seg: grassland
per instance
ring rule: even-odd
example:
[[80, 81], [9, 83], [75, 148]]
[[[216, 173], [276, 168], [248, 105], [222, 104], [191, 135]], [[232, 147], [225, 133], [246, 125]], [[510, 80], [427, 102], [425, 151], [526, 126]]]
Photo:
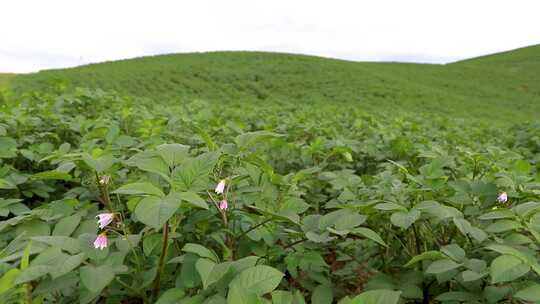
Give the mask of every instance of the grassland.
[[0, 90], [5, 89], [8, 85], [9, 80], [15, 76], [15, 74], [4, 73], [0, 73]]
[[158, 102], [170, 103], [185, 99], [191, 100], [199, 98], [214, 102], [245, 101], [260, 103], [280, 101], [298, 103], [347, 103], [372, 112], [385, 112], [391, 115], [396, 111], [477, 119], [492, 123], [535, 120], [540, 112], [540, 59], [540, 45], [513, 51], [445, 65], [390, 63], [362, 63], [298, 55], [254, 52], [223, 52], [165, 55], [94, 64], [68, 69], [42, 71], [38, 73], [18, 76], [12, 80], [12, 88], [17, 92], [79, 86], [114, 90], [122, 94], [149, 97]]

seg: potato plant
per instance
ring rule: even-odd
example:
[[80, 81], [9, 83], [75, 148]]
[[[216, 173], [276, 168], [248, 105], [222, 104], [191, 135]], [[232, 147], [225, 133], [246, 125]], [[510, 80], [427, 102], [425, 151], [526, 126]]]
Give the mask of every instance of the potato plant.
[[390, 118], [366, 113], [347, 104], [306, 105], [234, 103], [213, 104], [198, 100], [173, 106], [97, 90], [79, 89], [72, 93], [37, 93], [21, 96], [16, 105], [5, 105], [0, 114], [0, 297], [4, 303], [274, 303], [362, 304], [429, 303], [540, 303], [540, 124], [517, 124], [502, 128], [436, 116], [398, 114]]

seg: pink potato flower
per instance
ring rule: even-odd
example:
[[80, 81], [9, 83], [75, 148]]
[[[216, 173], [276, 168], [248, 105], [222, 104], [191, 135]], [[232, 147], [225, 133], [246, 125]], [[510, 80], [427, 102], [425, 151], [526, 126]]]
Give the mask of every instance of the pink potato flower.
[[215, 189], [215, 192], [218, 194], [223, 194], [225, 187], [225, 179], [222, 179], [217, 185]]
[[98, 223], [100, 229], [102, 229], [104, 228], [112, 222], [114, 218], [114, 214], [112, 213], [103, 213], [96, 216], [98, 219], [97, 223]]
[[506, 203], [508, 199], [507, 193], [506, 192], [502, 192], [497, 198], [497, 200], [501, 203]]
[[228, 205], [227, 200], [222, 200], [219, 206], [219, 209], [222, 210], [226, 210], [228, 209]]
[[107, 247], [107, 241], [108, 243], [107, 237], [105, 233], [101, 233], [103, 234], [98, 235], [96, 239], [93, 244], [96, 249], [98, 249], [102, 250]]

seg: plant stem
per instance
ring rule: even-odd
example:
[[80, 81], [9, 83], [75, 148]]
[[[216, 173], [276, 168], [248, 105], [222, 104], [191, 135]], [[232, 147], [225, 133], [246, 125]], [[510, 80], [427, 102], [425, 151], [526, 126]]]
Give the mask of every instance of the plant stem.
[[96, 182], [102, 198], [102, 200], [105, 206], [109, 211], [110, 213], [114, 213], [114, 211], [111, 204], [110, 198], [106, 189], [101, 185], [99, 176], [97, 171], [95, 171]]
[[[416, 254], [418, 256], [421, 252], [421, 247], [419, 235], [415, 223], [413, 223], [412, 226], [415, 240]], [[427, 286], [426, 285], [424, 281], [422, 281], [423, 304], [428, 304], [429, 302], [429, 287]], [[421, 271], [421, 263], [418, 263], [416, 267], [417, 267], [418, 271]]]
[[30, 283], [26, 283], [25, 285], [24, 283], [25, 293], [25, 304], [32, 304], [32, 285]]
[[122, 221], [122, 229], [124, 234], [123, 236], [125, 237], [128, 244], [130, 248], [133, 253], [137, 264], [137, 268], [140, 274], [142, 271], [142, 264], [139, 256], [135, 249], [135, 247], [131, 241], [129, 237], [130, 235], [127, 230], [124, 221]]
[[162, 273], [164, 269], [165, 260], [167, 252], [168, 244], [168, 227], [169, 229], [168, 221], [166, 221], [163, 227], [163, 243], [162, 250], [158, 266], [158, 270], [157, 275], [154, 281], [154, 285], [152, 295], [152, 301], [157, 301], [158, 295], [159, 297], [160, 285], [160, 278]]
[[284, 247], [283, 249], [287, 249], [292, 247], [298, 244], [308, 240], [307, 238], [302, 238], [304, 239], [301, 239], [290, 244]]
[[268, 219], [252, 227], [238, 236], [237, 239], [239, 239], [241, 238], [250, 232], [267, 223], [271, 221], [271, 219]]
[[[222, 218], [223, 225], [227, 230], [228, 226], [228, 220], [226, 211], [219, 208], [219, 204], [214, 198], [208, 190], [207, 194], [214, 204], [214, 205], [220, 214]], [[226, 232], [225, 237], [225, 243], [231, 254], [231, 257], [234, 257], [234, 254], [233, 245], [231, 241], [232, 239]]]

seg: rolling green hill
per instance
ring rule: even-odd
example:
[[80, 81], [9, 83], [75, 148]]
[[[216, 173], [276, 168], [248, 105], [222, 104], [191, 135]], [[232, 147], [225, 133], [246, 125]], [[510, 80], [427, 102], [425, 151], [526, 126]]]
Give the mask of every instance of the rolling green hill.
[[7, 87], [9, 80], [16, 74], [0, 73], [0, 90], [5, 88], [6, 87]]
[[54, 89], [77, 86], [102, 88], [130, 95], [148, 97], [160, 102], [173, 102], [184, 99], [201, 98], [210, 101], [222, 102], [243, 100], [263, 103], [272, 101], [295, 102], [348, 103], [370, 111], [399, 111], [432, 113], [467, 118], [473, 117], [491, 122], [537, 119], [540, 108], [540, 45], [445, 65], [390, 63], [372, 63], [354, 62], [309, 56], [258, 52], [220, 52], [164, 55], [93, 64], [69, 69], [50, 70], [15, 77], [11, 83], [14, 92], [19, 93], [35, 90]]

